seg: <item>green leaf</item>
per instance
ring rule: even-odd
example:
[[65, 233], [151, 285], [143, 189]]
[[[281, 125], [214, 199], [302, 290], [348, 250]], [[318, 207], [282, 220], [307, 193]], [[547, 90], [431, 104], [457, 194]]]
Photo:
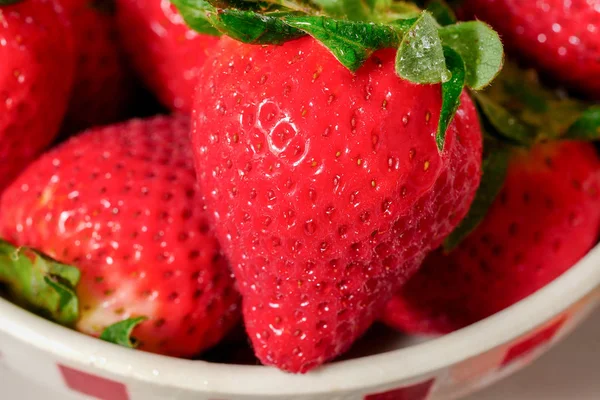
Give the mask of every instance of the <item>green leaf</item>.
[[487, 121], [502, 137], [523, 145], [530, 145], [534, 143], [536, 138], [537, 133], [534, 128], [520, 120], [503, 107], [485, 95], [477, 92], [474, 96], [481, 110]]
[[444, 47], [444, 54], [446, 59], [446, 63], [452, 75], [450, 80], [442, 84], [442, 105], [436, 138], [436, 143], [439, 151], [442, 152], [444, 147], [446, 132], [460, 105], [460, 99], [465, 83], [465, 68], [464, 63], [459, 54], [449, 47]]
[[230, 8], [247, 11], [254, 11], [258, 12], [265, 11], [271, 11], [273, 7], [273, 3], [266, 1], [238, 0], [203, 0], [215, 9], [223, 9]]
[[[343, 65], [355, 72], [368, 59], [371, 54], [379, 49], [393, 47], [397, 48], [396, 69], [399, 76], [416, 84], [433, 84], [445, 82], [452, 76], [446, 66], [439, 24], [429, 12], [419, 10], [413, 3], [391, 0], [172, 0], [190, 26], [201, 33], [224, 34], [244, 43], [277, 45], [309, 34], [325, 45]], [[462, 24], [459, 29], [451, 31], [452, 26], [447, 27], [447, 44], [460, 54], [464, 62], [468, 84], [485, 78], [488, 83], [491, 77], [483, 76], [485, 63], [481, 61], [480, 56], [493, 55], [492, 60], [502, 59], [502, 49], [491, 45], [493, 36], [488, 32], [486, 25], [476, 22]], [[461, 42], [479, 40], [474, 44], [468, 45]], [[438, 4], [437, 13], [441, 14], [442, 6]], [[445, 18], [450, 19], [451, 15], [446, 11]]]
[[11, 299], [28, 309], [65, 326], [73, 326], [79, 316], [79, 303], [75, 288], [80, 278], [80, 271], [75, 267], [59, 263], [40, 253], [25, 247], [18, 248], [0, 239], [0, 281], [7, 286]]
[[129, 348], [136, 348], [138, 344], [135, 338], [132, 337], [132, 332], [138, 325], [147, 320], [147, 317], [139, 317], [135, 318], [132, 318], [119, 322], [108, 327], [104, 330], [100, 337], [101, 340]]
[[275, 11], [281, 11], [298, 12], [310, 15], [321, 13], [323, 8], [318, 3], [318, 1], [306, 0], [261, 0], [257, 1], [253, 0], [206, 0], [209, 4], [218, 9], [233, 8], [246, 11], [253, 11], [261, 13], [265, 13]]
[[259, 3], [265, 3], [274, 5], [278, 6], [281, 10], [289, 10], [306, 14], [316, 14], [321, 12], [322, 8], [317, 1], [307, 0], [263, 0]]
[[175, 5], [179, 12], [182, 16], [188, 26], [199, 33], [215, 36], [220, 36], [221, 34], [212, 24], [208, 18], [207, 13], [209, 11], [214, 12], [215, 8], [207, 2], [203, 0], [171, 0], [171, 3]]
[[371, 56], [373, 52], [381, 48], [398, 46], [399, 40], [396, 30], [389, 26], [378, 24], [335, 20], [324, 17], [300, 16], [289, 16], [282, 18], [288, 25], [305, 32], [312, 36], [325, 45], [341, 63], [353, 72], [359, 69], [367, 59]]
[[71, 266], [55, 262], [52, 262], [50, 271], [52, 276], [57, 277], [68, 286], [74, 288], [77, 286], [81, 277], [81, 274], [78, 268]]
[[78, 298], [74, 289], [68, 286], [61, 282], [55, 277], [51, 277], [45, 276], [44, 281], [47, 285], [54, 289], [59, 298], [58, 304], [58, 308], [63, 314], [72, 315], [78, 315]]
[[424, 11], [404, 36], [397, 54], [396, 63], [396, 70], [399, 76], [414, 83], [425, 84], [431, 84], [449, 81], [451, 74], [447, 68], [442, 45], [438, 32], [437, 24], [434, 18], [427, 12]]
[[279, 16], [296, 13], [316, 13], [319, 9], [309, 1], [275, 0], [252, 1], [236, 0], [171, 0], [181, 14], [188, 25], [199, 33], [217, 35], [225, 34], [235, 39], [246, 43], [257, 44], [278, 44], [297, 38], [299, 32], [295, 32], [279, 20]]
[[[271, 3], [261, 3], [250, 1], [243, 1], [239, 0], [234, 2], [213, 1], [216, 5], [228, 6], [228, 8], [220, 8], [207, 1], [199, 0], [172, 0], [189, 26], [196, 31], [209, 34], [211, 29], [242, 42], [252, 44], [280, 44], [304, 35], [304, 33], [293, 28], [282, 22], [281, 17], [289, 14], [293, 14], [292, 10], [279, 10], [278, 6], [274, 9], [268, 6], [279, 5]], [[242, 7], [241, 10], [233, 6]]]
[[403, 19], [397, 19], [392, 21], [388, 23], [398, 34], [401, 41], [404, 37], [411, 29], [421, 16], [419, 15], [418, 17]]
[[471, 232], [475, 230], [487, 214], [489, 209], [500, 192], [504, 184], [507, 175], [511, 151], [510, 147], [500, 145], [496, 143], [485, 147], [489, 148], [487, 154], [482, 163], [483, 173], [482, 180], [470, 209], [466, 217], [453, 232], [449, 235], [444, 244], [445, 251], [449, 252], [457, 247]]
[[430, 12], [434, 17], [439, 24], [443, 26], [451, 25], [456, 23], [457, 19], [451, 7], [443, 0], [433, 0], [428, 3], [426, 10]]
[[218, 9], [217, 11], [207, 14], [210, 21], [220, 32], [232, 38], [245, 43], [254, 44], [273, 44], [277, 45], [285, 42], [305, 35], [305, 33], [290, 26], [283, 22], [280, 18], [287, 14], [260, 14], [250, 11], [242, 11], [234, 9]]
[[[486, 95], [512, 112], [516, 114], [521, 114], [542, 115], [548, 112], [553, 107], [551, 103], [560, 102], [558, 94], [543, 87], [539, 81], [537, 73], [533, 70], [525, 70], [518, 67], [513, 63], [507, 63], [493, 85], [486, 90]], [[530, 117], [529, 119], [533, 125], [540, 125], [540, 123], [535, 124], [536, 118]]]
[[470, 21], [444, 27], [440, 29], [439, 34], [444, 45], [451, 47], [460, 54], [465, 63], [466, 69], [466, 82], [469, 87], [475, 90], [479, 90], [489, 85], [498, 74], [502, 68], [504, 61], [503, 45], [498, 34], [488, 25], [480, 21]]
[[600, 105], [595, 106], [592, 106], [584, 112], [579, 118], [568, 130], [564, 137], [565, 139], [584, 140], [600, 140]]
[[371, 19], [381, 23], [390, 23], [397, 20], [404, 19], [402, 20], [417, 18], [421, 15], [422, 10], [414, 4], [402, 1], [388, 0], [377, 0], [375, 6], [375, 10]]
[[6, 5], [10, 5], [18, 3], [24, 0], [0, 0], [0, 6]]
[[344, 16], [350, 20], [367, 21], [369, 20], [373, 10], [374, 6], [374, 0], [338, 0], [338, 4], [339, 3], [343, 4], [343, 8]]
[[553, 91], [543, 86], [535, 70], [525, 70], [518, 68], [515, 64], [508, 63], [494, 83], [482, 93], [477, 93], [475, 97], [484, 115], [488, 120], [501, 135], [519, 143], [527, 145], [542, 140], [555, 140], [566, 138], [594, 139], [594, 116], [597, 112], [594, 107], [575, 99], [567, 97], [561, 91]]
[[375, 0], [314, 0], [329, 16], [336, 18], [345, 19], [353, 21], [369, 21], [375, 6]]

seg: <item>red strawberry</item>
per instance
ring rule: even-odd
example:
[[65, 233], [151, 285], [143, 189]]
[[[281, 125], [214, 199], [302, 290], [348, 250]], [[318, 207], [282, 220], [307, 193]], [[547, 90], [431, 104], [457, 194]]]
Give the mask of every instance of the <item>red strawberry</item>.
[[77, 57], [74, 85], [64, 129], [69, 132], [76, 132], [89, 127], [114, 122], [124, 116], [130, 98], [131, 84], [131, 78], [128, 74], [116, 41], [116, 24], [110, 9], [106, 6], [107, 2], [103, 2], [96, 0], [59, 0], [62, 6], [66, 9], [74, 32]]
[[323, 45], [308, 37], [277, 46], [250, 46], [224, 38], [210, 67], [203, 70], [195, 104], [193, 143], [200, 182], [207, 194], [207, 206], [212, 212], [219, 239], [231, 260], [242, 295], [246, 327], [260, 361], [293, 372], [305, 372], [344, 352], [373, 322], [393, 293], [416, 269], [427, 252], [436, 247], [466, 213], [480, 179], [481, 135], [474, 107], [466, 94], [462, 98], [462, 105], [447, 135], [444, 153], [437, 152], [435, 137], [441, 104], [440, 85], [414, 85], [397, 77], [394, 68], [395, 50], [379, 51], [354, 75], [342, 66]]
[[4, 188], [10, 181], [50, 143], [57, 133], [65, 112], [72, 83], [74, 59], [72, 37], [63, 14], [59, 14], [57, 6], [50, 0], [27, 0], [11, 5], [0, 5], [0, 161], [0, 191]]
[[81, 271], [82, 277], [77, 289], [81, 306], [81, 317], [76, 326], [80, 331], [97, 336], [107, 326], [130, 317], [145, 316], [150, 319], [136, 328], [133, 335], [141, 341], [141, 349], [175, 356], [190, 357], [219, 341], [238, 320], [238, 299], [228, 267], [207, 220], [202, 198], [197, 190], [188, 135], [188, 119], [159, 117], [147, 121], [137, 120], [123, 124], [90, 131], [73, 139], [42, 157], [28, 168], [3, 195], [1, 204], [3, 211], [0, 221], [0, 236], [16, 244], [33, 247], [62, 262], [76, 265]]
[[167, 0], [118, 0], [117, 18], [122, 39], [133, 65], [146, 83], [158, 97], [163, 104], [173, 110], [190, 112], [192, 107], [192, 99], [200, 66], [204, 63], [209, 49], [213, 48], [218, 41], [218, 37], [199, 34], [188, 28], [174, 6]]
[[474, 16], [489, 23], [503, 36], [503, 40], [508, 50], [525, 59], [552, 77], [583, 92], [596, 99], [600, 99], [600, 0], [556, 0], [534, 1], [512, 0], [464, 0], [461, 12], [466, 16]]
[[504, 187], [483, 222], [458, 248], [448, 255], [438, 251], [427, 259], [424, 266], [387, 306], [384, 320], [390, 325], [410, 333], [447, 333], [485, 318], [528, 296], [549, 283], [571, 267], [596, 243], [600, 224], [600, 161], [592, 145], [578, 142], [557, 142], [535, 146], [529, 154], [524, 150], [519, 150], [512, 160]]

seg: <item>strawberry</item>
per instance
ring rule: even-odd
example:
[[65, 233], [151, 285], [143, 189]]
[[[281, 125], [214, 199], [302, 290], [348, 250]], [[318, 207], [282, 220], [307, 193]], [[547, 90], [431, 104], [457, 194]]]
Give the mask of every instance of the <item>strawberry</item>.
[[600, 0], [574, 0], [570, 1], [558, 0], [533, 1], [513, 0], [464, 0], [460, 10], [464, 17], [475, 17], [490, 23], [501, 35], [508, 50], [543, 71], [553, 80], [557, 80], [596, 99], [600, 99]]
[[187, 113], [191, 111], [193, 94], [199, 69], [206, 59], [208, 52], [219, 41], [218, 37], [200, 34], [188, 28], [174, 6], [167, 0], [117, 0], [117, 20], [122, 40], [133, 65], [145, 82], [158, 97], [163, 104], [173, 110]]
[[108, 326], [123, 320], [140, 317], [148, 318], [133, 331], [143, 350], [175, 356], [190, 357], [217, 343], [236, 323], [238, 314], [238, 298], [229, 269], [208, 222], [201, 195], [196, 188], [195, 175], [188, 136], [189, 124], [186, 118], [156, 117], [93, 130], [74, 138], [43, 156], [33, 164], [5, 191], [1, 201], [0, 236], [19, 246], [25, 245], [42, 252], [61, 262], [74, 265], [81, 271], [81, 280], [76, 287], [81, 313], [75, 328], [85, 333], [97, 336]]
[[277, 46], [249, 46], [224, 37], [212, 62], [201, 74], [194, 110], [193, 144], [199, 181], [207, 194], [207, 207], [211, 211], [217, 234], [233, 267], [242, 296], [245, 325], [259, 360], [291, 372], [305, 372], [341, 354], [370, 326], [397, 288], [414, 272], [427, 253], [438, 245], [466, 213], [479, 182], [482, 146], [479, 124], [473, 104], [465, 93], [461, 98], [461, 106], [447, 132], [443, 152], [438, 151], [435, 136], [442, 104], [440, 85], [416, 85], [398, 77], [394, 69], [394, 49], [377, 51], [355, 75], [343, 67], [326, 48], [312, 38], [302, 38]]
[[64, 15], [52, 0], [27, 0], [11, 5], [0, 5], [0, 78], [0, 161], [0, 191], [54, 139], [65, 112], [72, 83], [74, 59], [72, 37]]
[[537, 145], [530, 150], [518, 150], [511, 159], [506, 180], [502, 189], [482, 223], [450, 255], [439, 251], [428, 257], [423, 267], [387, 306], [384, 321], [390, 325], [408, 333], [447, 333], [476, 322], [504, 309], [537, 291], [561, 275], [582, 258], [597, 241], [600, 224], [600, 161], [592, 144], [565, 141]]
[[77, 58], [74, 86], [64, 127], [66, 132], [76, 132], [89, 127], [115, 122], [124, 116], [130, 98], [131, 86], [131, 78], [128, 74], [124, 60], [120, 53], [116, 39], [116, 23], [107, 2], [95, 0], [59, 0], [69, 16], [75, 38], [75, 46]]

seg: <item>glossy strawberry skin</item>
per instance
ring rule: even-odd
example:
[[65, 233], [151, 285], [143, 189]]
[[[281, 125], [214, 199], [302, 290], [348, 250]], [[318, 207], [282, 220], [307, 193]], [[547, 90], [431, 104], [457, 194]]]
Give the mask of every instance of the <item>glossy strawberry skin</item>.
[[117, 43], [115, 17], [107, 7], [100, 8], [101, 3], [96, 0], [59, 0], [68, 15], [75, 39], [76, 62], [75, 79], [67, 114], [63, 129], [69, 133], [77, 132], [93, 126], [109, 124], [117, 121], [126, 116], [132, 95], [132, 78], [127, 68], [126, 63]]
[[141, 341], [141, 350], [182, 357], [191, 357], [218, 342], [239, 319], [238, 295], [234, 288], [230, 270], [208, 222], [201, 195], [197, 190], [191, 152], [189, 148], [189, 122], [187, 118], [158, 117], [148, 120], [134, 120], [124, 124], [88, 131], [46, 154], [28, 168], [3, 195], [1, 204], [3, 211], [0, 221], [0, 236], [16, 244], [33, 247], [63, 262], [80, 267], [83, 279], [77, 288], [82, 314], [77, 326], [80, 331], [98, 336], [105, 327], [126, 318], [144, 316], [150, 319], [134, 330], [134, 336]]
[[600, 218], [600, 162], [593, 146], [585, 143], [565, 142], [539, 145], [529, 154], [523, 152], [512, 161], [504, 188], [480, 226], [452, 253], [445, 255], [439, 251], [428, 257], [423, 267], [387, 306], [384, 320], [390, 325], [409, 333], [447, 333], [483, 319], [523, 299], [551, 282], [575, 264], [597, 241]]
[[501, 35], [507, 50], [530, 63], [549, 75], [551, 79], [559, 81], [596, 99], [600, 99], [600, 0], [575, 0], [571, 1], [557, 0], [533, 1], [511, 0], [464, 0], [461, 12], [465, 17], [475, 17], [491, 24]]
[[374, 321], [391, 295], [416, 269], [427, 252], [438, 245], [465, 214], [480, 180], [481, 134], [473, 105], [465, 94], [463, 104], [449, 130], [444, 153], [440, 156], [433, 141], [441, 105], [440, 86], [418, 86], [398, 79], [393, 68], [394, 50], [379, 51], [354, 77], [324, 47], [308, 37], [277, 46], [247, 46], [224, 38], [214, 59], [203, 71], [195, 105], [193, 139], [199, 181], [207, 194], [207, 206], [212, 212], [217, 234], [232, 263], [243, 298], [245, 324], [259, 360], [291, 372], [305, 372], [343, 353]]
[[51, 142], [57, 133], [66, 109], [73, 77], [74, 56], [73, 51], [73, 39], [64, 16], [52, 0], [27, 0], [20, 3], [0, 7], [0, 99], [0, 178], [0, 191]]
[[169, 0], [117, 0], [117, 18], [121, 38], [131, 61], [137, 72], [165, 106], [173, 110], [187, 113], [191, 112], [193, 96], [199, 71], [209, 52], [220, 38], [199, 34], [187, 27], [181, 16]]

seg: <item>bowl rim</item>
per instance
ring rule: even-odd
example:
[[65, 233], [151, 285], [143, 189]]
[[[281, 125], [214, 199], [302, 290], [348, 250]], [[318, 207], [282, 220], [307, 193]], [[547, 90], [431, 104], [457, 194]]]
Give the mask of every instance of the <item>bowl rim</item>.
[[512, 341], [549, 321], [600, 287], [600, 245], [597, 245], [575, 266], [549, 285], [515, 305], [485, 320], [459, 331], [416, 345], [384, 353], [331, 363], [305, 375], [288, 374], [271, 367], [234, 365], [177, 359], [128, 349], [113, 345], [68, 329], [43, 319], [0, 298], [0, 332], [48, 353], [72, 366], [80, 365], [83, 370], [96, 369], [99, 373], [114, 377], [124, 382], [135, 381], [196, 392], [223, 395], [314, 395], [345, 391], [356, 391], [401, 383], [412, 383], [431, 376], [436, 372]]

